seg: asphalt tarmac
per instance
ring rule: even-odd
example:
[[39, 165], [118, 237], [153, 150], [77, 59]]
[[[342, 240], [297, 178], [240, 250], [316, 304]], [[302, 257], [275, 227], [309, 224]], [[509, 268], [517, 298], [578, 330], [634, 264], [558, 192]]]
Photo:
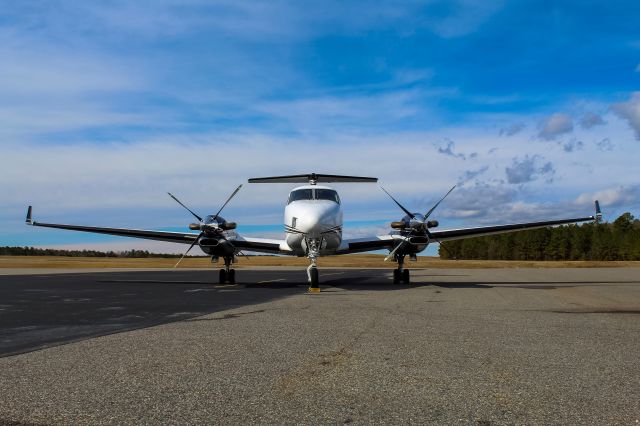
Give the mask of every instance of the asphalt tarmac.
[[321, 269], [321, 294], [307, 294], [305, 270], [293, 270], [238, 270], [238, 285], [217, 285], [215, 271], [193, 270], [17, 275], [0, 276], [0, 424], [36, 424], [363, 423], [508, 424], [637, 424], [640, 420], [640, 268], [558, 269], [413, 270], [411, 285], [392, 285], [390, 270]]

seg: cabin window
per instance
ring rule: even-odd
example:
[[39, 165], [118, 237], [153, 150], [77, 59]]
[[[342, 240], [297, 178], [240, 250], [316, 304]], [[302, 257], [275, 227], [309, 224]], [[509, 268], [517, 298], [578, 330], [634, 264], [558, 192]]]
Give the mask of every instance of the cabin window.
[[340, 200], [338, 195], [336, 191], [331, 189], [316, 189], [315, 192], [315, 199], [322, 200], [327, 200], [335, 202], [339, 204]]
[[312, 198], [312, 190], [310, 189], [300, 189], [298, 190], [292, 191], [289, 196], [288, 204], [295, 201], [306, 200], [311, 200]]

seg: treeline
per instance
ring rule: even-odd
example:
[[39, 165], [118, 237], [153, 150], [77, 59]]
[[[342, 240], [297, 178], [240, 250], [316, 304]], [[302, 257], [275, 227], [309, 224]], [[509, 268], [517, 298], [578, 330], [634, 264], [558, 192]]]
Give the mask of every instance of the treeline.
[[[74, 250], [48, 249], [29, 247], [12, 247], [6, 246], [0, 248], [0, 255], [29, 256], [56, 256], [79, 257], [93, 257], [126, 258], [177, 258], [181, 256], [180, 254], [165, 254], [153, 253], [146, 250], [109, 251], [105, 252], [93, 250]], [[200, 256], [188, 256], [191, 257], [202, 257]]]
[[640, 260], [640, 220], [635, 219], [631, 213], [624, 213], [612, 223], [573, 225], [538, 229], [444, 242], [439, 249], [439, 256], [444, 259], [528, 260]]

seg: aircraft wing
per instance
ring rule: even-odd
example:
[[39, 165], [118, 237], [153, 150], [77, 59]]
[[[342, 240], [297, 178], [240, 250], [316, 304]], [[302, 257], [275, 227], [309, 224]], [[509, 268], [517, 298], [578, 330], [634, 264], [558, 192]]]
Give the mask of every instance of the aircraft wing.
[[[595, 216], [522, 223], [458, 229], [435, 231], [429, 232], [431, 242], [438, 242], [483, 236], [552, 226], [582, 222], [591, 221], [599, 222], [602, 217], [598, 200], [595, 204], [596, 213]], [[344, 240], [340, 248], [335, 254], [345, 254], [379, 250], [384, 249], [392, 250], [397, 244], [397, 240], [403, 238], [397, 235], [385, 235], [358, 239]]]
[[431, 231], [432, 239], [437, 242], [483, 236], [517, 231], [529, 229], [542, 228], [557, 225], [576, 223], [581, 222], [598, 220], [598, 215], [586, 217], [535, 222], [522, 223], [470, 228], [465, 228], [436, 231]]
[[275, 254], [292, 255], [294, 254], [290, 247], [287, 245], [285, 240], [243, 237], [239, 236], [236, 238], [228, 241], [237, 249], [248, 251]]
[[344, 239], [340, 247], [335, 254], [343, 254], [358, 253], [386, 249], [393, 249], [396, 243], [393, 235], [382, 235], [380, 236], [375, 236], [363, 238], [351, 239]]
[[[163, 241], [170, 242], [188, 244], [192, 244], [199, 234], [195, 233], [187, 233], [133, 229], [100, 227], [46, 223], [34, 221], [31, 216], [32, 210], [30, 206], [27, 215], [26, 222], [28, 225], [51, 228], [120, 236]], [[292, 252], [284, 240], [279, 240], [259, 238], [246, 238], [238, 236], [228, 240], [234, 247], [240, 250], [269, 253], [284, 254], [292, 254]]]

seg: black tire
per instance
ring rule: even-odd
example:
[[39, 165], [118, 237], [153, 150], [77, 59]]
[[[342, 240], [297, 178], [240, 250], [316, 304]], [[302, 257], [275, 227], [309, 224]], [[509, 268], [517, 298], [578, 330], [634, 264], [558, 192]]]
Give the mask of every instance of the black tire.
[[315, 267], [310, 269], [310, 276], [311, 280], [310, 284], [310, 288], [319, 288], [319, 276], [317, 268], [316, 269]]
[[227, 275], [227, 281], [232, 284], [235, 284], [235, 269], [230, 269], [228, 274]]
[[410, 283], [410, 273], [408, 269], [404, 269], [402, 273], [402, 279], [403, 283], [408, 284]]
[[226, 272], [224, 269], [220, 269], [219, 274], [219, 282], [220, 284], [224, 284], [226, 282], [227, 276]]
[[394, 269], [393, 274], [393, 283], [395, 284], [399, 284], [400, 282], [400, 272], [398, 269]]

